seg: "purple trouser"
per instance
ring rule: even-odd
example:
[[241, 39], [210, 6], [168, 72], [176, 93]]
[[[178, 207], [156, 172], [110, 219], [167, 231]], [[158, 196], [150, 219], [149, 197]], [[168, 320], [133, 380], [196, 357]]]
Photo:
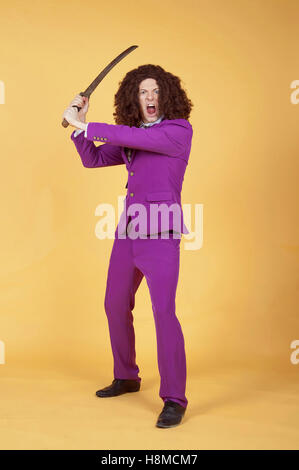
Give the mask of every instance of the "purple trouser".
[[128, 236], [124, 238], [115, 237], [109, 263], [105, 300], [105, 309], [109, 326], [110, 338], [114, 361], [114, 378], [142, 380], [138, 377], [139, 369], [136, 363], [135, 340], [132, 311], [135, 304], [135, 294], [144, 276], [149, 288], [155, 323], [157, 342], [158, 364], [160, 376], [160, 386], [159, 395], [164, 402], [168, 399], [176, 402], [187, 408], [188, 401], [185, 395], [186, 381], [186, 361], [183, 332], [175, 312], [175, 297], [179, 274], [180, 252], [180, 238], [175, 239], [171, 233], [168, 239], [162, 239], [159, 233], [157, 240], [149, 237], [132, 239]]

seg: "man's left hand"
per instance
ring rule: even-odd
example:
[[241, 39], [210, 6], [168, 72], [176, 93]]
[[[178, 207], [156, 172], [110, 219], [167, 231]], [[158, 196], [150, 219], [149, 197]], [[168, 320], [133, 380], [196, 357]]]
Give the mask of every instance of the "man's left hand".
[[77, 108], [71, 106], [67, 108], [66, 109], [63, 114], [62, 119], [66, 119], [71, 126], [80, 128], [80, 124], [82, 124], [82, 123], [78, 118], [78, 112]]

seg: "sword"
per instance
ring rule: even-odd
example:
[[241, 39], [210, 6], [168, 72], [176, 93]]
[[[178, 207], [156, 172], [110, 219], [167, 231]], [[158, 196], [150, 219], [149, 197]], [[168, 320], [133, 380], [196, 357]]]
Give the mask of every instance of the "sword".
[[[127, 55], [139, 46], [135, 45], [134, 45], [125, 50], [120, 54], [105, 67], [100, 73], [87, 88], [84, 92], [80, 92], [79, 94], [88, 98], [89, 98], [91, 94], [96, 88], [103, 79], [114, 66], [119, 62]], [[63, 119], [62, 124], [63, 127], [68, 127], [69, 123], [66, 119]], [[79, 112], [81, 108], [75, 105], [71, 107], [76, 107]]]

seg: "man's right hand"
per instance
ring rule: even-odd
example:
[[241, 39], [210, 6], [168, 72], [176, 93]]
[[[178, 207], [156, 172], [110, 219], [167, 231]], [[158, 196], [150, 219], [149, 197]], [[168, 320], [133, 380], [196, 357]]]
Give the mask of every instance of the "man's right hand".
[[76, 106], [81, 107], [81, 109], [78, 113], [78, 119], [82, 122], [86, 122], [86, 115], [88, 111], [89, 105], [89, 99], [86, 97], [82, 96], [78, 94], [75, 97], [71, 102], [69, 106]]

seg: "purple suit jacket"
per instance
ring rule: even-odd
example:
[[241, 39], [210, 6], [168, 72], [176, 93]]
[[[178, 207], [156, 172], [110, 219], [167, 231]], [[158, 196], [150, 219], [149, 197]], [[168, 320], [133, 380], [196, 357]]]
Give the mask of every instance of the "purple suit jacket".
[[[129, 214], [133, 220], [136, 216], [142, 223], [135, 224], [141, 234], [151, 234], [170, 229], [183, 233], [189, 233], [183, 219], [183, 214], [181, 204], [181, 193], [184, 176], [189, 157], [193, 132], [192, 125], [186, 119], [178, 119], [170, 120], [164, 119], [159, 123], [146, 128], [142, 128], [94, 122], [88, 122], [86, 139], [82, 131], [76, 138], [72, 132], [71, 137], [81, 158], [84, 167], [91, 168], [125, 164], [128, 171], [127, 193], [124, 203], [124, 209], [121, 215], [115, 234], [125, 232]], [[150, 216], [150, 204], [166, 204], [169, 215], [167, 227], [162, 222], [161, 217]], [[134, 212], [134, 203], [144, 204], [145, 212]], [[130, 162], [125, 152], [125, 147], [133, 149]], [[94, 141], [103, 142], [103, 145], [95, 146]], [[168, 210], [174, 203], [175, 211]]]

